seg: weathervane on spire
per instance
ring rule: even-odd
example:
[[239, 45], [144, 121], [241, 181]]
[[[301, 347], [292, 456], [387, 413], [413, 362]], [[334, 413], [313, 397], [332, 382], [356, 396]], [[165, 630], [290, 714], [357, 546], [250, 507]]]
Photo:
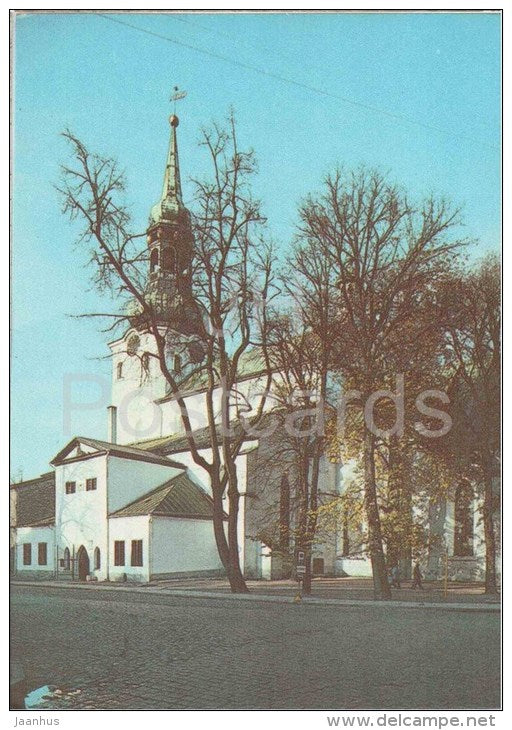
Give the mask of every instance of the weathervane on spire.
[[187, 93], [186, 91], [180, 91], [178, 86], [175, 86], [171, 95], [170, 100], [174, 102], [174, 116], [176, 113], [176, 102], [186, 97]]

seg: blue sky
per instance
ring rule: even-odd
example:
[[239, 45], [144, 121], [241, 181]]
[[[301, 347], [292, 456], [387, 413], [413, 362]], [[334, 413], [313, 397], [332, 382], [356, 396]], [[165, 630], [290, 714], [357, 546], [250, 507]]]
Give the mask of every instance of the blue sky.
[[[107, 340], [96, 321], [68, 317], [86, 311], [106, 311], [113, 306], [91, 288], [86, 251], [74, 245], [76, 232], [63, 215], [54, 185], [58, 182], [59, 164], [67, 160], [67, 149], [59, 134], [67, 125], [93, 150], [116, 157], [127, 173], [129, 200], [137, 230], [144, 230], [150, 206], [159, 198], [168, 141], [169, 94], [175, 84], [189, 92], [180, 106], [179, 145], [185, 196], [191, 191], [186, 177], [203, 172], [205, 159], [197, 144], [201, 125], [224, 118], [230, 105], [235, 108], [242, 142], [254, 148], [260, 164], [256, 186], [273, 236], [284, 250], [292, 238], [298, 200], [320, 187], [323, 176], [339, 163], [350, 169], [363, 163], [383, 170], [417, 197], [433, 191], [464, 207], [465, 234], [478, 240], [472, 255], [500, 246], [500, 15], [487, 13], [215, 14], [147, 14], [111, 15], [148, 32], [141, 32], [95, 14], [31, 13], [18, 16], [15, 30], [12, 318], [12, 441], [11, 474], [29, 478], [48, 469], [48, 462], [73, 434], [106, 437], [106, 399], [99, 397], [110, 381]], [[68, 375], [96, 376], [104, 382], [75, 383], [71, 397], [77, 402], [103, 401], [87, 410], [71, 412], [67, 429], [63, 421], [63, 382]]]

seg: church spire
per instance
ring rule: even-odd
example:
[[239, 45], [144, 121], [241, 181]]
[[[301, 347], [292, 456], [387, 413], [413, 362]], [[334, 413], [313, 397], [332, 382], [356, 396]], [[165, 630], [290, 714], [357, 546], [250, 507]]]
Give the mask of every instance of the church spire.
[[169, 119], [171, 131], [162, 192], [161, 199], [151, 210], [149, 222], [150, 227], [166, 221], [171, 222], [175, 220], [181, 211], [186, 210], [183, 202], [178, 151], [177, 134], [177, 128], [179, 124], [179, 118], [173, 113]]
[[162, 195], [162, 199], [167, 198], [175, 199], [178, 204], [183, 205], [179, 161], [177, 139], [177, 128], [179, 124], [179, 118], [174, 114], [169, 117], [169, 122], [171, 126], [171, 132], [167, 162], [164, 178], [164, 185]]

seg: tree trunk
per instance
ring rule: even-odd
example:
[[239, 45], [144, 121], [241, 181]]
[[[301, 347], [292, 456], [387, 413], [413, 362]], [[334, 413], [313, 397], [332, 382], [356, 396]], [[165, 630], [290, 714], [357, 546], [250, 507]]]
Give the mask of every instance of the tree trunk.
[[305, 564], [306, 571], [302, 580], [302, 592], [305, 593], [305, 586], [309, 584], [309, 593], [311, 589], [311, 549], [308, 543], [307, 526], [307, 517], [309, 501], [309, 462], [307, 454], [307, 448], [300, 453], [298, 469], [298, 481], [299, 495], [298, 514], [295, 541], [295, 548], [304, 552]]
[[388, 581], [380, 521], [375, 478], [374, 443], [374, 436], [367, 427], [365, 430], [364, 451], [365, 491], [365, 504], [366, 516], [368, 521], [369, 547], [372, 566], [375, 599], [391, 599], [391, 591]]
[[486, 554], [485, 559], [485, 594], [494, 594], [498, 593], [496, 575], [496, 544], [494, 524], [494, 500], [493, 496], [491, 471], [488, 467], [485, 472], [484, 481], [484, 492], [483, 515]]
[[397, 565], [401, 556], [402, 544], [402, 534], [401, 495], [403, 487], [403, 466], [398, 439], [391, 435], [388, 448], [388, 461], [387, 500], [388, 505], [386, 550], [387, 560], [389, 566]]
[[[239, 495], [235, 476], [235, 484], [230, 478], [230, 484], [228, 490], [229, 507], [228, 524], [228, 537], [229, 561], [227, 571], [232, 593], [249, 593], [240, 565], [239, 554], [238, 529]], [[245, 540], [245, 535], [241, 537]]]
[[320, 466], [320, 461], [322, 449], [322, 442], [318, 439], [315, 445], [315, 452], [311, 472], [311, 479], [309, 491], [309, 508], [306, 519], [306, 571], [303, 583], [303, 595], [310, 595], [312, 588], [312, 548], [315, 538], [317, 523], [318, 497], [318, 490]]
[[215, 489], [212, 489], [213, 493], [213, 522], [215, 539], [220, 559], [227, 573], [229, 570], [229, 550], [224, 527], [225, 527], [224, 512], [222, 498], [216, 495]]
[[[237, 533], [238, 501], [234, 506], [231, 496], [229, 502], [230, 515], [228, 515], [228, 539], [226, 539], [224, 512], [220, 486], [212, 479], [213, 507], [213, 516], [214, 534], [219, 555], [229, 581], [232, 593], [245, 593], [249, 592], [244, 579], [240, 568]], [[230, 523], [230, 517], [232, 513], [232, 509], [236, 510], [234, 519], [235, 527], [233, 532], [233, 519]], [[229, 541], [233, 542], [233, 537], [236, 545], [235, 551], [232, 550]]]

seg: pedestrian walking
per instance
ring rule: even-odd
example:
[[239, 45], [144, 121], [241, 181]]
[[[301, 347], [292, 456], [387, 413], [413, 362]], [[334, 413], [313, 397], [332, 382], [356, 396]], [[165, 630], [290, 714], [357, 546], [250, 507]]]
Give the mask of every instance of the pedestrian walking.
[[398, 565], [394, 565], [391, 570], [391, 585], [396, 588], [401, 588], [400, 577], [400, 573]]
[[421, 590], [423, 590], [422, 579], [423, 577], [421, 573], [420, 566], [418, 561], [416, 561], [413, 571], [413, 580], [411, 585], [411, 589], [416, 589], [417, 586]]

